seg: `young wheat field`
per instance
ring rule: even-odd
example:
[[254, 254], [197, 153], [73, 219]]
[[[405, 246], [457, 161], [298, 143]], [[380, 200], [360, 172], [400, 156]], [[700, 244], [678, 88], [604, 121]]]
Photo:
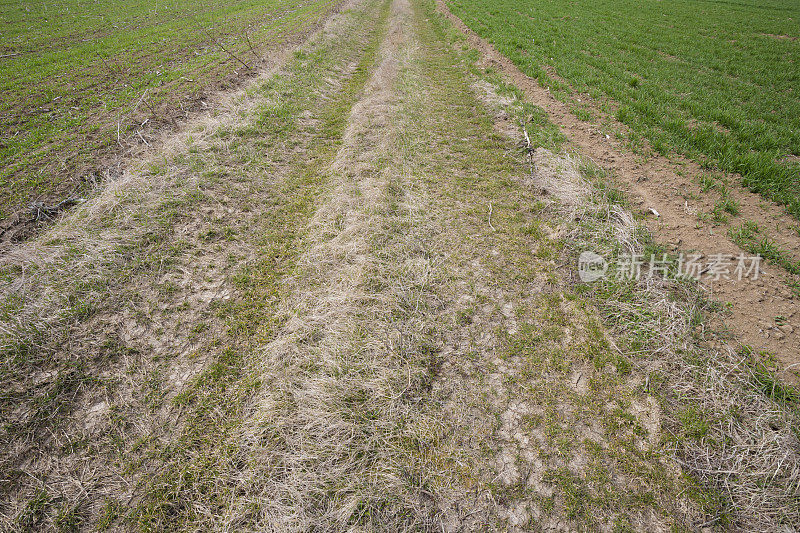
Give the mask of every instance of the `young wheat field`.
[[[0, 124], [0, 412], [0, 531], [516, 532], [533, 531], [796, 531], [800, 526], [800, 312], [800, 228], [797, 224], [797, 8], [792, 2], [733, 3], [427, 0], [256, 0], [224, 2], [6, 1], [0, 9]], [[741, 280], [708, 259], [721, 254], [759, 256], [762, 261]], [[705, 260], [699, 281], [685, 274], [685, 255]], [[586, 271], [587, 257], [603, 259], [604, 271]], [[636, 277], [618, 266], [641, 257]]]

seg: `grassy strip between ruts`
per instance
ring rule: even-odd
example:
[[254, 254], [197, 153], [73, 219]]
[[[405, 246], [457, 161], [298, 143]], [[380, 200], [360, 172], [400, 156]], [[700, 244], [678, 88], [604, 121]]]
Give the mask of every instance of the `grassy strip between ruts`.
[[[797, 20], [800, 16], [797, 4], [789, 0], [747, 1], [738, 4], [684, 1], [666, 3], [653, 0], [634, 4], [618, 0], [600, 2], [555, 0], [528, 1], [450, 0], [448, 5], [467, 25], [498, 48], [522, 70], [566, 100], [573, 100], [575, 90], [602, 101], [604, 109], [632, 128], [632, 143], [644, 135], [654, 149], [664, 154], [674, 151], [697, 159], [711, 167], [741, 175], [746, 187], [786, 206], [795, 217], [800, 217], [800, 97], [797, 93], [800, 46]], [[590, 111], [576, 104], [587, 120]]]

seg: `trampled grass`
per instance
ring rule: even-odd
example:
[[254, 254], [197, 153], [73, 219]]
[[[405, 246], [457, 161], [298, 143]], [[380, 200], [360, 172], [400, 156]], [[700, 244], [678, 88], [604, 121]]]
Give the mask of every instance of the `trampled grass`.
[[0, 190], [0, 220], [37, 197], [65, 191], [64, 182], [94, 170], [93, 166], [118, 143], [118, 136], [134, 135], [143, 123], [167, 122], [188, 108], [198, 107], [198, 98], [248, 70], [243, 63], [254, 69], [268, 48], [323, 17], [336, 2], [329, 0], [249, 0], [188, 2], [184, 0], [109, 1], [69, 0], [59, 2], [6, 0], [0, 4]]
[[448, 5], [468, 26], [492, 43], [524, 71], [564, 98], [574, 91], [590, 94], [594, 98], [611, 100], [617, 119], [631, 127], [634, 136], [646, 136], [655, 150], [664, 153], [673, 151], [693, 157], [721, 171], [741, 173], [744, 185], [786, 206], [795, 217], [800, 217], [800, 104], [798, 93], [800, 86], [800, 4], [791, 0], [721, 2], [679, 0], [674, 2], [609, 0], [596, 1], [582, 0], [449, 0]]

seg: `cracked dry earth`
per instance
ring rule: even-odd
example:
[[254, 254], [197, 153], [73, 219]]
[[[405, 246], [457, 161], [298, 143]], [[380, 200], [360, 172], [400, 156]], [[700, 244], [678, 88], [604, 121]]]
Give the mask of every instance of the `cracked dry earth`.
[[[540, 174], [533, 177], [517, 145], [522, 133], [501, 120], [515, 101], [474, 71], [471, 52], [429, 0], [358, 0], [346, 6], [273, 74], [257, 81], [215, 120], [199, 121], [174, 143], [131, 165], [121, 180], [58, 222], [49, 233], [12, 251], [3, 259], [2, 494], [0, 522], [6, 530], [416, 531], [687, 530], [759, 523], [784, 529], [794, 510], [741, 513], [713, 502], [725, 495], [708, 463], [678, 452], [666, 411], [671, 405], [653, 394], [656, 368], [669, 385], [667, 334], [640, 361], [628, 362], [617, 345], [623, 342], [592, 301], [577, 294], [563, 265], [564, 241], [590, 192], [574, 159], [539, 148]], [[793, 496], [798, 446], [786, 420], [773, 416], [775, 436], [761, 449], [786, 451], [763, 465], [780, 496]], [[634, 234], [630, 215], [613, 207], [604, 211], [621, 243]], [[669, 322], [692, 330], [675, 311]], [[760, 469], [743, 470], [758, 486]]]

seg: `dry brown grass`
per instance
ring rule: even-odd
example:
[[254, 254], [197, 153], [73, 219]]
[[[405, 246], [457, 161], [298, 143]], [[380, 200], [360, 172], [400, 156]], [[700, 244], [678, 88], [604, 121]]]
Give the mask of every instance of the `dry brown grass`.
[[[722, 338], [701, 316], [715, 313], [703, 288], [683, 281], [657, 277], [642, 280], [632, 286], [610, 284], [600, 292], [598, 304], [615, 334], [625, 342], [636, 341], [637, 348], [625, 350], [646, 380], [644, 386], [650, 387], [661, 396], [665, 436], [679, 464], [709, 492], [702, 498], [718, 501], [706, 502], [713, 511], [704, 525], [732, 526], [753, 531], [788, 531], [800, 518], [800, 445], [796, 430], [798, 422], [795, 400], [785, 401], [764, 389], [765, 374], [754, 365], [756, 359], [733, 339]], [[596, 194], [594, 201], [585, 205], [582, 219], [568, 237], [574, 250], [593, 249], [612, 255], [612, 247], [597, 248], [598, 243], [620, 247], [627, 253], [644, 253], [647, 236], [630, 214], [618, 205], [610, 204], [602, 194]], [[779, 390], [792, 386], [781, 382], [779, 375], [765, 378]]]

